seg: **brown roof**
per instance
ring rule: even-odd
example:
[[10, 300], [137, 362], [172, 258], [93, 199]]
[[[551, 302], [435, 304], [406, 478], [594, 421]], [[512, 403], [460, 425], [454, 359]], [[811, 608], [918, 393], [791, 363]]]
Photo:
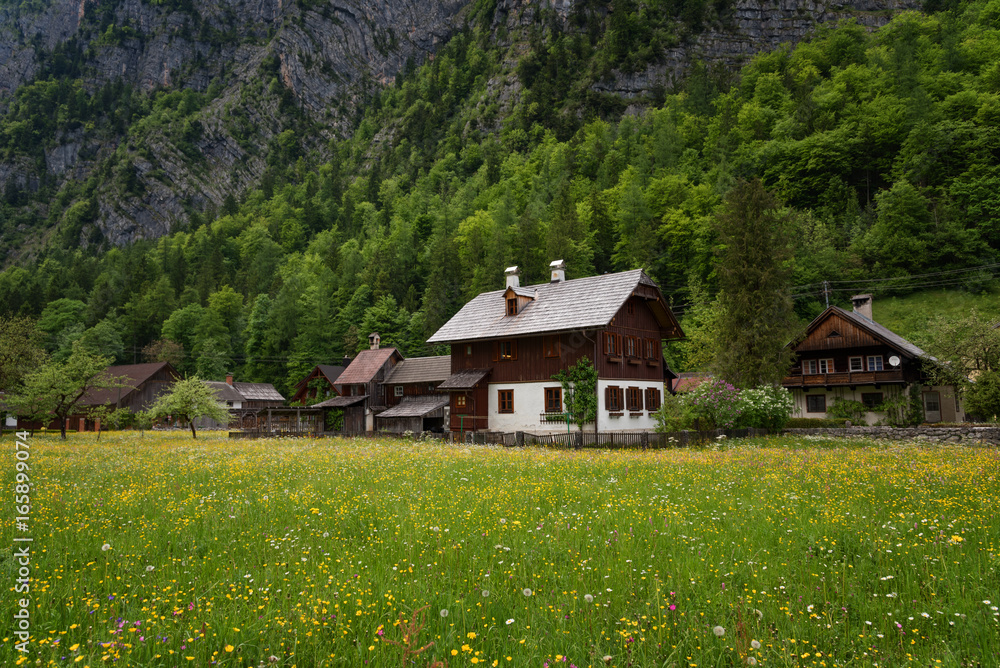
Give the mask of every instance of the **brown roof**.
[[309, 408], [341, 408], [351, 406], [363, 402], [367, 397], [367, 395], [359, 395], [355, 396], [336, 396], [314, 405]]
[[153, 362], [140, 364], [110, 366], [104, 372], [105, 376], [111, 378], [122, 378], [125, 386], [121, 388], [103, 389], [94, 389], [87, 393], [80, 402], [81, 405], [92, 406], [115, 404], [132, 392], [153, 376], [162, 370], [166, 370], [175, 380], [180, 380], [182, 376], [167, 362]]
[[503, 290], [481, 293], [470, 301], [429, 339], [427, 343], [437, 343], [524, 336], [607, 326], [625, 303], [641, 285], [655, 289], [658, 298], [646, 300], [661, 326], [673, 338], [682, 338], [683, 334], [677, 321], [655, 283], [640, 269], [629, 271], [518, 288], [516, 293], [533, 297], [516, 316], [507, 316]]
[[383, 383], [388, 384], [429, 383], [444, 381], [450, 375], [451, 367], [451, 359], [450, 355], [438, 356], [403, 359], [387, 375]]
[[694, 372], [685, 372], [679, 374], [673, 382], [673, 392], [684, 392], [693, 390], [698, 387], [702, 383], [711, 379], [711, 375]]
[[491, 368], [485, 369], [467, 369], [459, 371], [449, 377], [436, 388], [442, 390], [466, 390], [474, 388], [484, 377], [490, 373]]
[[445, 406], [449, 403], [449, 397], [445, 395], [423, 395], [419, 396], [408, 396], [403, 398], [400, 404], [378, 414], [379, 419], [386, 418], [420, 417]]
[[360, 351], [349, 366], [341, 373], [336, 382], [337, 385], [358, 384], [364, 384], [372, 381], [386, 362], [395, 354], [401, 361], [402, 356], [394, 347], [371, 349]]

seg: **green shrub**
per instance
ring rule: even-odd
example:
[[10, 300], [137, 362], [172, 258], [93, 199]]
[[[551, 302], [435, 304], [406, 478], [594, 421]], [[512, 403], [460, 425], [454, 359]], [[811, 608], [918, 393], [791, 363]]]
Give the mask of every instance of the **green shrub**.
[[782, 387], [762, 386], [741, 391], [738, 398], [738, 403], [740, 414], [737, 426], [741, 427], [762, 428], [776, 431], [782, 429], [790, 418], [794, 405], [794, 400], [791, 393]]
[[841, 398], [837, 398], [826, 412], [829, 417], [833, 418], [850, 420], [854, 424], [864, 423], [864, 415], [870, 410], [862, 402], [855, 400], [850, 400]]

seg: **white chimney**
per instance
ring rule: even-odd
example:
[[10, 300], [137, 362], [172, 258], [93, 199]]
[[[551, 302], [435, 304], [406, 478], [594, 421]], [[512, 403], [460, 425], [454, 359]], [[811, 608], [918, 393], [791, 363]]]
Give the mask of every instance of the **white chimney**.
[[873, 321], [872, 300], [872, 295], [868, 294], [861, 294], [850, 297], [853, 304], [853, 311], [869, 320]]
[[376, 332], [372, 332], [368, 337], [371, 350], [375, 350], [379, 349], [380, 341], [380, 335]]
[[505, 269], [506, 283], [506, 288], [519, 288], [519, 270], [517, 266], [512, 266]]
[[565, 282], [565, 261], [560, 259], [561, 260], [556, 260], [550, 263], [550, 276], [551, 274], [550, 282], [552, 283]]

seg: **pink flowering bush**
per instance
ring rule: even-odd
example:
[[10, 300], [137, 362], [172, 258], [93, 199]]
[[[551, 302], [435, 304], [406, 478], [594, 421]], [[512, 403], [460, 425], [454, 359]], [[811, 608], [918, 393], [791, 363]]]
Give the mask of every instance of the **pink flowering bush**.
[[739, 390], [724, 380], [718, 379], [711, 379], [702, 383], [694, 390], [685, 396], [685, 400], [696, 423], [696, 428], [701, 430], [733, 428], [738, 422], [741, 412], [741, 407], [739, 399]]

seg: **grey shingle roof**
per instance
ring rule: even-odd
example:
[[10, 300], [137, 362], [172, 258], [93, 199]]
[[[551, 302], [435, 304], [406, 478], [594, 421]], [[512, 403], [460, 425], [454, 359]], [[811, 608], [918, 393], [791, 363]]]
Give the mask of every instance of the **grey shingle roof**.
[[422, 396], [414, 396], [404, 397], [400, 404], [384, 411], [378, 415], [379, 419], [388, 418], [419, 417], [443, 407], [449, 403], [449, 398], [445, 395], [424, 395]]
[[356, 396], [336, 396], [314, 405], [309, 408], [341, 408], [361, 403], [367, 398], [367, 395], [358, 395]]
[[437, 390], [466, 390], [474, 388], [492, 369], [488, 368], [485, 369], [467, 369], [459, 371], [449, 377], [442, 383], [438, 386]]
[[346, 367], [337, 365], [317, 365], [323, 375], [332, 383], [334, 383]]
[[383, 382], [387, 384], [426, 383], [439, 382], [447, 379], [451, 372], [451, 358], [449, 354], [444, 356], [436, 356], [404, 359], [391, 370]]
[[[882, 325], [859, 314], [836, 306], [831, 306], [830, 309], [842, 317], [869, 331], [874, 335], [884, 340], [887, 344], [912, 357], [922, 357], [933, 361], [937, 361], [920, 348], [901, 337]], [[817, 324], [821, 319], [825, 319], [825, 314], [821, 314], [813, 323]], [[809, 329], [812, 330], [812, 324]]]
[[242, 402], [245, 400], [242, 394], [225, 382], [215, 381], [203, 381], [204, 384], [214, 391], [216, 396], [219, 401], [225, 401]]
[[284, 397], [269, 383], [234, 382], [233, 387], [243, 396], [244, 400], [251, 401], [284, 401]]
[[427, 343], [443, 343], [468, 340], [523, 336], [606, 326], [640, 284], [658, 287], [641, 269], [623, 272], [518, 288], [518, 294], [530, 294], [533, 298], [516, 316], [506, 317], [506, 305], [503, 295], [506, 289], [482, 293], [470, 301], [429, 339]]

